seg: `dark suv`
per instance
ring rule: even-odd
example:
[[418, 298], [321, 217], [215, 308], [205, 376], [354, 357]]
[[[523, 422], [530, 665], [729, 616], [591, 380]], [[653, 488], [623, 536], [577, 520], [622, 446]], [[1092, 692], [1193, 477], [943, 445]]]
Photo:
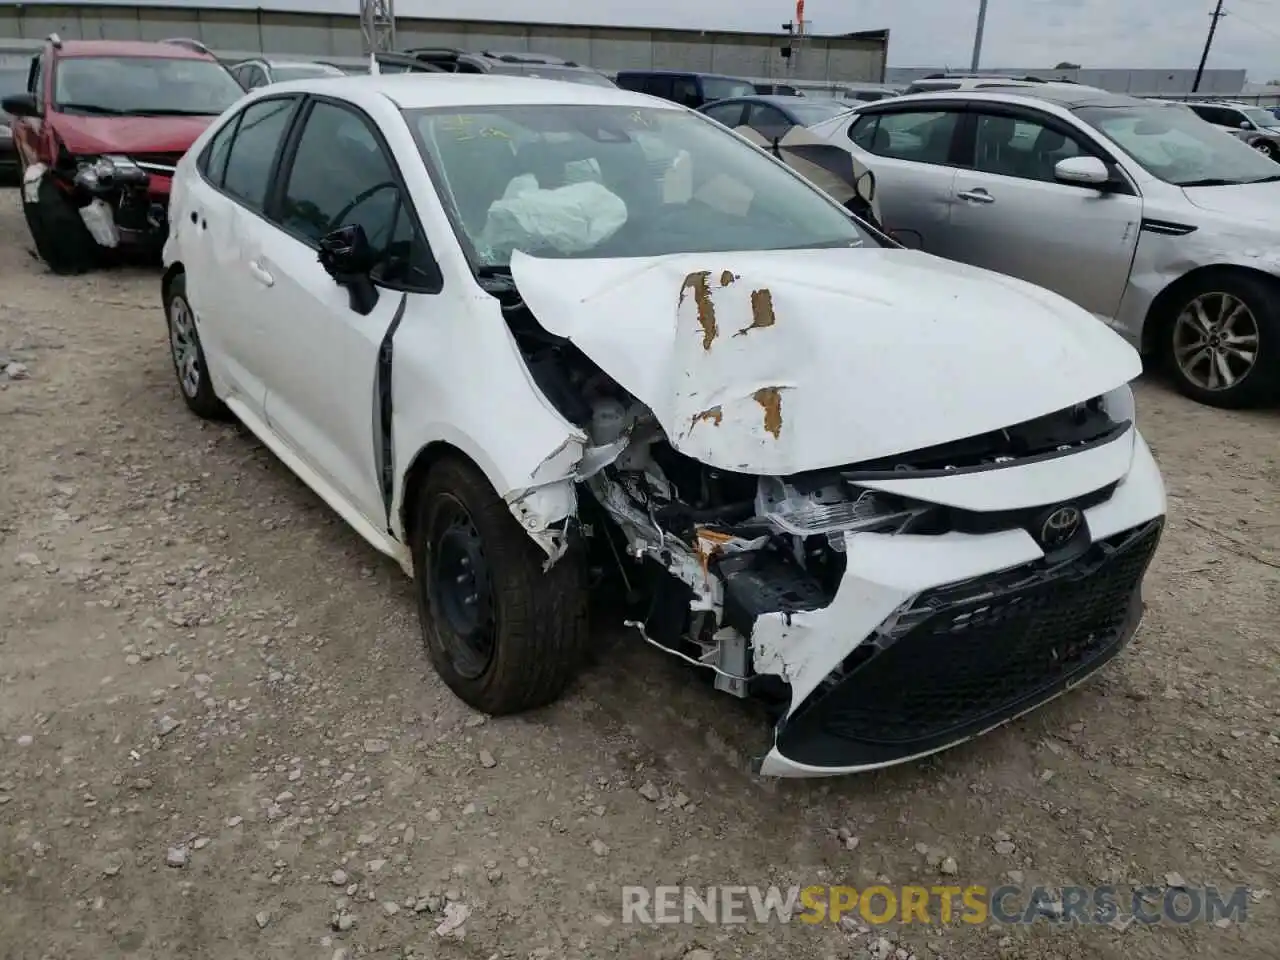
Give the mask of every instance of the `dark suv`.
[[737, 97], [747, 97], [756, 95], [756, 84], [744, 79], [706, 73], [659, 70], [627, 70], [618, 72], [616, 76], [617, 86], [658, 97], [696, 109], [710, 102]]
[[452, 48], [412, 48], [401, 52], [446, 72], [503, 74], [535, 77], [601, 86], [615, 86], [611, 80], [601, 72], [574, 62], [549, 55], [531, 52], [499, 53], [490, 51], [468, 52]]

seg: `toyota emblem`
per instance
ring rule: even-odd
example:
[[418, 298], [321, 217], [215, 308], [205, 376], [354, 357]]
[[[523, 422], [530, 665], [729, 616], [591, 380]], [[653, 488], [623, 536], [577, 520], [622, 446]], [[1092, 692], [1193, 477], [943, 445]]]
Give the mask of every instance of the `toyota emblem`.
[[1050, 550], [1062, 547], [1072, 539], [1080, 528], [1082, 519], [1081, 511], [1073, 506], [1063, 506], [1053, 511], [1043, 523], [1040, 533], [1040, 541], [1045, 549]]

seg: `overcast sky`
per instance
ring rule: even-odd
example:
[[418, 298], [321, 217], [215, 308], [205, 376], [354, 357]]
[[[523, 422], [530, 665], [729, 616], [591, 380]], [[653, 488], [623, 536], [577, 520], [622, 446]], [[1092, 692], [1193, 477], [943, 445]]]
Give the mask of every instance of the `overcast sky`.
[[[1052, 66], [1063, 59], [1090, 67], [1196, 67], [1201, 51], [1214, 0], [989, 0], [983, 66]], [[396, 0], [396, 12], [402, 16], [466, 17], [774, 31], [794, 14], [794, 3], [783, 0], [650, 0], [646, 3], [623, 0]], [[886, 27], [892, 30], [889, 61], [892, 66], [968, 66], [979, 0], [806, 0], [806, 16], [816, 33], [838, 33]], [[1208, 66], [1223, 68], [1248, 68], [1254, 82], [1280, 78], [1280, 0], [1227, 0], [1228, 17], [1221, 21]]]

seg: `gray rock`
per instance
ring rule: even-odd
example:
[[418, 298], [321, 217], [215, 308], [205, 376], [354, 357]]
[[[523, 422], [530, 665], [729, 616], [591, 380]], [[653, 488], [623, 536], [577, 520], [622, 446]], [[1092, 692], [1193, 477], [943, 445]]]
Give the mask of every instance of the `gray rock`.
[[488, 750], [481, 750], [479, 753], [479, 760], [483, 768], [491, 769], [497, 765], [497, 761]]
[[380, 754], [389, 750], [389, 742], [382, 739], [365, 739], [363, 747], [365, 752], [371, 754]]
[[166, 864], [171, 867], [178, 868], [182, 868], [186, 866], [188, 861], [188, 852], [185, 846], [180, 845], [168, 848], [166, 859]]
[[651, 802], [655, 802], [660, 798], [661, 794], [658, 788], [650, 781], [639, 788], [640, 795]]
[[177, 720], [166, 714], [159, 718], [156, 724], [156, 728], [159, 735], [163, 737], [172, 733], [180, 727], [182, 722]]
[[267, 911], [260, 911], [255, 916], [256, 925], [261, 929], [266, 927], [270, 921], [271, 917], [270, 913]]

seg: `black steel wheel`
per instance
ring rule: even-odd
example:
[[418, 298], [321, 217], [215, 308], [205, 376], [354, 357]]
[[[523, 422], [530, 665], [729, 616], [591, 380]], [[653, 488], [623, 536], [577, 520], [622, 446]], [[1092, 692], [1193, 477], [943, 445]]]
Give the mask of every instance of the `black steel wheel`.
[[584, 557], [572, 550], [545, 570], [546, 556], [524, 530], [478, 468], [460, 456], [448, 456], [433, 464], [414, 499], [410, 522], [415, 584], [424, 643], [437, 673], [458, 697], [474, 708], [493, 715], [517, 713], [552, 703], [567, 688], [583, 662], [587, 638], [587, 598]]

